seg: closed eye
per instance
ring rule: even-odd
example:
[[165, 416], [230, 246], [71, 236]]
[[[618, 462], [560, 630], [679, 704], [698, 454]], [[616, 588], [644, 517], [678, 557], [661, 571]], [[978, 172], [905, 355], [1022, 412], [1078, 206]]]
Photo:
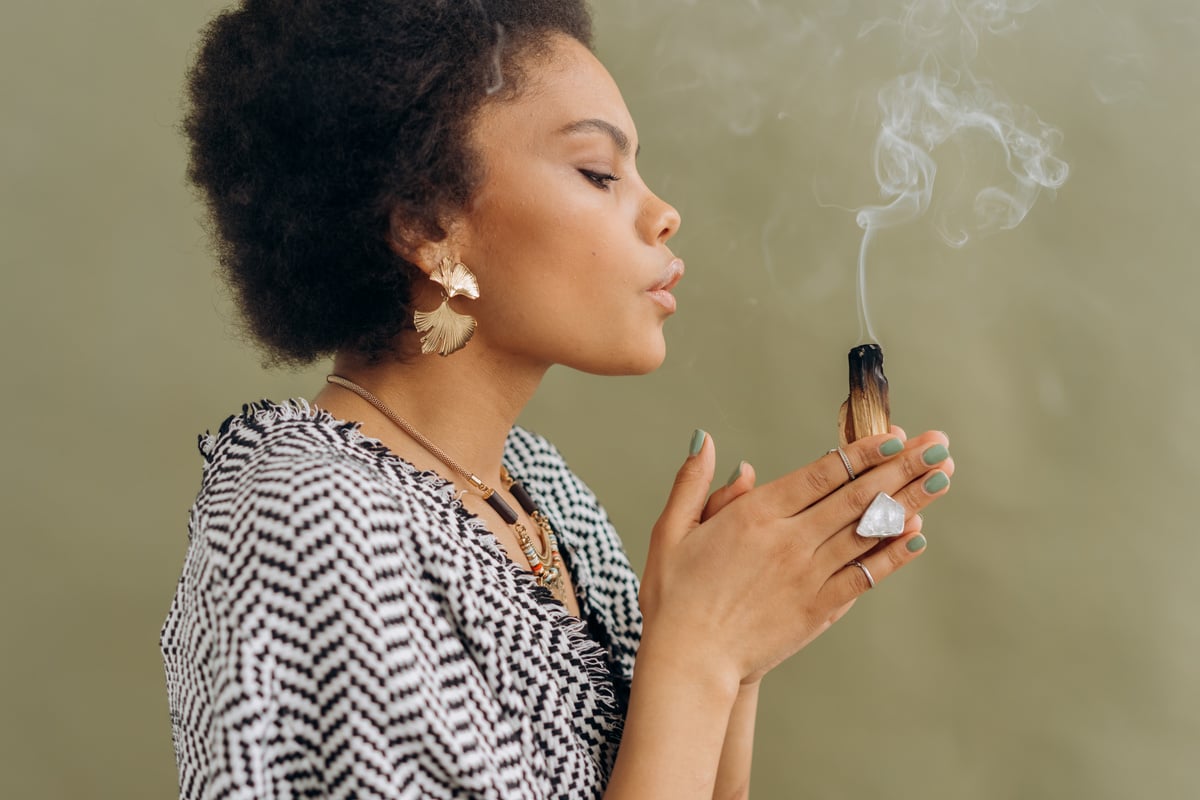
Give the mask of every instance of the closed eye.
[[590, 181], [599, 188], [603, 190], [608, 190], [611, 183], [620, 180], [617, 176], [611, 174], [595, 172], [590, 170], [580, 169], [579, 172]]

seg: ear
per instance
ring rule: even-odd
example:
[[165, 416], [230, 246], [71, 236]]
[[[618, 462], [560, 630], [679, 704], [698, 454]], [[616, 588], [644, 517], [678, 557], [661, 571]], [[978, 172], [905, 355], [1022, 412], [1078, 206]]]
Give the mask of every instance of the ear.
[[398, 209], [391, 212], [388, 243], [391, 249], [398, 255], [414, 265], [428, 276], [445, 257], [458, 258], [463, 245], [462, 239], [464, 227], [459, 220], [453, 219], [441, 222], [442, 236], [438, 239], [430, 238], [429, 232], [416, 227]]

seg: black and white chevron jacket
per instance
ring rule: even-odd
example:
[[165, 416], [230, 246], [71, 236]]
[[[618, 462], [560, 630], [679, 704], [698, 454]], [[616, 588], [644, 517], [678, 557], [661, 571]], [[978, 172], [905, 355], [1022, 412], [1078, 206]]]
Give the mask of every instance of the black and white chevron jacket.
[[277, 404], [266, 400], [246, 406], [199, 442], [205, 460], [201, 489], [189, 517], [189, 548], [160, 639], [182, 798], [189, 800], [295, 798], [503, 798], [507, 800], [601, 797], [616, 756], [641, 627], [637, 578], [603, 508], [548, 441], [517, 427], [508, 435], [504, 461], [552, 520], [579, 598], [583, 618], [578, 620], [501, 551], [495, 537], [455, 499], [453, 486], [434, 473], [421, 472], [357, 428], [299, 399]]

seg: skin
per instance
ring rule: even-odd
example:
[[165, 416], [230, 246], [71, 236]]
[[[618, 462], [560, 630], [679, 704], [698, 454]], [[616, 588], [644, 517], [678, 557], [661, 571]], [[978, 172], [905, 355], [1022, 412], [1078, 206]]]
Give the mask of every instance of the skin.
[[[447, 358], [419, 355], [419, 334], [408, 330], [397, 337], [394, 349], [404, 357], [371, 366], [355, 352], [338, 352], [332, 370], [365, 386], [444, 451], [497, 488], [505, 437], [551, 365], [559, 364], [595, 374], [641, 374], [659, 367], [666, 353], [663, 329], [673, 305], [650, 292], [670, 276], [674, 255], [667, 244], [681, 224], [676, 210], [651, 192], [636, 170], [637, 132], [618, 88], [598, 59], [574, 40], [559, 36], [546, 55], [525, 64], [529, 82], [515, 99], [487, 103], [474, 121], [472, 142], [484, 165], [485, 179], [468, 209], [445, 222], [446, 239], [403, 246], [404, 219], [393, 219], [395, 248], [428, 273], [447, 255], [468, 265], [479, 279], [479, 300], [453, 299], [454, 309], [477, 317], [478, 331], [467, 347]], [[953, 475], [953, 460], [927, 465], [921, 454], [934, 444], [949, 445], [943, 433], [930, 432], [908, 440], [899, 428], [845, 448], [859, 477], [852, 484], [838, 456], [832, 454], [760, 487], [749, 464], [734, 482], [710, 494], [716, 447], [707, 435], [699, 453], [685, 460], [653, 532], [640, 600], [645, 619], [622, 746], [605, 798], [736, 798], [748, 796], [754, 721], [761, 678], [838, 620], [868, 587], [860, 570], [844, 566], [853, 557], [864, 561], [879, 583], [920, 554], [905, 547], [921, 530], [918, 512], [938, 497], [922, 490], [923, 482], [936, 470]], [[467, 508], [486, 521], [510, 556], [527, 568], [511, 531], [467, 483], [360, 397], [329, 384], [313, 400], [337, 418], [361, 421], [362, 430], [420, 468], [437, 471], [463, 489]], [[853, 527], [878, 491], [886, 491], [906, 507], [906, 533], [882, 544], [855, 535]], [[436, 286], [426, 281], [415, 306], [431, 311], [441, 300]], [[901, 454], [885, 458], [878, 448], [892, 436], [905, 442]], [[579, 614], [571, 586], [566, 609]]]

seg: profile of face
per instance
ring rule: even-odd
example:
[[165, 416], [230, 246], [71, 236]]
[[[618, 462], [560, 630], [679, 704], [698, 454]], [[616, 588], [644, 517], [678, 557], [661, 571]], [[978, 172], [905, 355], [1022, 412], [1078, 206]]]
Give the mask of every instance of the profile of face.
[[[476, 317], [479, 329], [468, 347], [485, 349], [503, 362], [539, 368], [560, 364], [594, 374], [642, 374], [657, 368], [665, 357], [664, 322], [674, 312], [675, 300], [669, 291], [682, 275], [683, 264], [667, 246], [681, 224], [678, 212], [651, 191], [637, 171], [638, 134], [617, 85], [604, 67], [587, 48], [565, 34], [554, 39], [550, 50], [523, 63], [526, 79], [516, 97], [486, 103], [474, 121], [471, 142], [482, 161], [485, 176], [469, 208], [447, 226], [448, 236], [437, 253], [454, 256], [468, 265], [478, 277], [482, 297], [456, 307]], [[422, 257], [430, 267], [440, 259]]]

